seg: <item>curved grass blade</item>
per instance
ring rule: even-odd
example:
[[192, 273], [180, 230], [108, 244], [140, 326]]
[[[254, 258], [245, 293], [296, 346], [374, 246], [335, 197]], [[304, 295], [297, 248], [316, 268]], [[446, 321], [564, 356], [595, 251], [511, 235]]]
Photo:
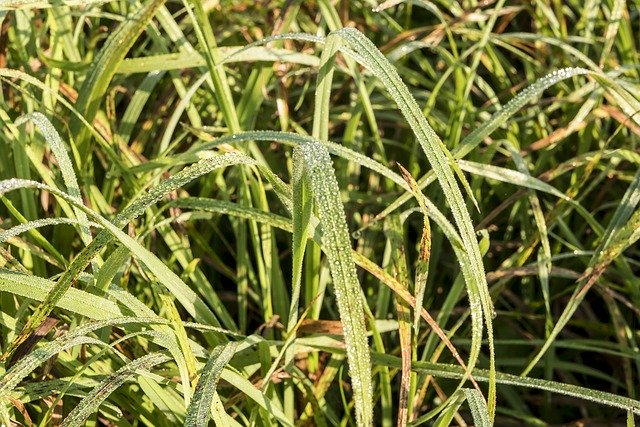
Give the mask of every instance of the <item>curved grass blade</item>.
[[124, 165], [120, 156], [116, 154], [111, 145], [95, 127], [91, 125], [79, 111], [64, 97], [58, 92], [52, 90], [49, 86], [37, 79], [19, 70], [0, 68], [0, 79], [8, 84], [12, 85], [18, 90], [32, 96], [21, 84], [20, 86], [12, 84], [12, 79], [16, 79], [27, 83], [36, 87], [41, 90], [46, 94], [51, 96], [58, 102], [65, 106], [72, 114], [84, 127], [96, 140], [112, 162], [117, 166], [117, 170], [121, 173], [128, 184], [132, 184], [132, 178], [127, 166]]
[[113, 223], [105, 220], [83, 205], [78, 205], [73, 198], [57, 190], [32, 181], [19, 180], [13, 179], [0, 182], [0, 194], [23, 187], [33, 187], [47, 190], [63, 198], [70, 198], [70, 201], [88, 214], [93, 215], [95, 220], [110, 231], [104, 230], [76, 257], [47, 297], [36, 309], [24, 327], [20, 335], [4, 354], [8, 356], [29, 334], [35, 330], [51, 311], [58, 300], [62, 297], [86, 266], [101, 249], [112, 240], [112, 232], [140, 250], [147, 260], [157, 266], [151, 271], [160, 272], [169, 280], [163, 284], [169, 283], [181, 289], [179, 299], [183, 304], [187, 304], [190, 314], [194, 316], [197, 321], [202, 320], [215, 326], [220, 326], [216, 318], [206, 305], [201, 300], [189, 287], [152, 254], [119, 229], [141, 214], [149, 207], [159, 201], [167, 194], [191, 181], [216, 169], [236, 164], [251, 164], [255, 163], [252, 159], [237, 153], [228, 153], [223, 155], [205, 159], [184, 169], [150, 190], [116, 216]]
[[[160, 7], [164, 4], [165, 0], [149, 0], [130, 18], [122, 22], [115, 31], [111, 34], [98, 54], [87, 77], [86, 78], [80, 91], [76, 103], [77, 110], [83, 115], [85, 119], [91, 122], [97, 113], [99, 106], [118, 67], [141, 33], [149, 23]], [[74, 117], [70, 123], [71, 135], [77, 135], [78, 150], [81, 158], [86, 158], [90, 150], [88, 138], [89, 134], [78, 119]]]
[[[292, 221], [275, 214], [240, 205], [235, 203], [218, 200], [201, 198], [181, 198], [167, 204], [165, 209], [173, 206], [183, 209], [189, 209], [235, 216], [246, 219], [251, 219], [289, 232], [293, 232]], [[377, 265], [357, 252], [351, 250], [355, 263], [370, 273], [395, 292], [397, 296], [412, 306], [445, 344], [461, 367], [467, 367], [459, 354], [444, 332], [424, 308], [416, 305], [415, 299], [406, 288]], [[317, 243], [322, 243], [322, 238], [318, 233], [311, 236]], [[462, 250], [462, 246], [458, 246], [454, 244], [454, 250]], [[188, 220], [186, 213], [179, 219]]]
[[[64, 266], [67, 264], [66, 260], [62, 254], [38, 231], [37, 227], [34, 228], [30, 227], [26, 230], [30, 236], [34, 238], [36, 244], [40, 246], [43, 250], [52, 255], [59, 265]], [[17, 227], [30, 223], [15, 206], [11, 202], [8, 198], [0, 195], [0, 199], [12, 216], [13, 216], [22, 224], [15, 226]], [[70, 208], [68, 212], [73, 212]]]
[[210, 418], [212, 404], [217, 384], [223, 369], [234, 355], [236, 350], [236, 343], [229, 343], [222, 346], [217, 347], [211, 354], [206, 364], [203, 369], [197, 384], [193, 399], [187, 411], [185, 425], [191, 427], [202, 427], [207, 426]]
[[293, 422], [286, 417], [282, 410], [269, 399], [249, 381], [241, 375], [230, 369], [225, 369], [220, 373], [220, 378], [226, 381], [235, 387], [240, 391], [248, 398], [252, 400], [276, 419], [280, 424], [287, 427], [292, 427], [294, 426]]
[[83, 344], [107, 345], [106, 343], [86, 335], [91, 332], [104, 327], [129, 324], [146, 323], [154, 322], [154, 319], [144, 319], [129, 317], [121, 317], [88, 323], [79, 327], [75, 330], [31, 352], [22, 358], [3, 375], [0, 379], [0, 397], [5, 396], [14, 389], [17, 384], [37, 367], [54, 355], [72, 347]]
[[[511, 385], [545, 391], [549, 391], [557, 394], [569, 396], [588, 401], [601, 405], [618, 408], [630, 411], [640, 416], [640, 401], [623, 396], [566, 383], [526, 377], [499, 372], [494, 376], [499, 384]], [[460, 379], [465, 375], [465, 370], [456, 365], [418, 361], [413, 363], [413, 369], [418, 372], [443, 378]], [[373, 352], [372, 361], [398, 369], [402, 368], [400, 357]], [[490, 370], [475, 368], [473, 372], [473, 377], [482, 382], [488, 382], [490, 378]], [[335, 353], [345, 352], [338, 349], [330, 349]]]
[[[114, 302], [78, 289], [70, 288], [64, 294], [55, 304], [55, 306], [68, 311], [79, 314], [90, 319], [99, 320], [123, 316], [123, 312]], [[35, 301], [44, 301], [51, 289], [55, 288], [56, 283], [50, 280], [30, 275], [9, 271], [4, 269], [0, 269], [0, 291], [24, 297], [29, 298]]]
[[60, 5], [71, 6], [82, 6], [84, 7], [92, 5], [100, 5], [114, 0], [62, 0], [58, 3], [53, 3], [49, 1], [39, 0], [4, 0], [0, 2], [0, 10], [15, 10], [38, 9], [45, 9]]
[[464, 388], [462, 391], [469, 405], [474, 423], [475, 427], [492, 427], [493, 424], [487, 415], [488, 413], [487, 406], [482, 395], [478, 390]]
[[[549, 73], [521, 91], [513, 98], [501, 109], [492, 115], [492, 117], [465, 137], [456, 148], [452, 150], [452, 154], [455, 159], [462, 159], [473, 150], [488, 136], [499, 127], [503, 125], [514, 115], [530, 102], [542, 94], [545, 90], [558, 83], [574, 76], [590, 74], [590, 71], [582, 68], [566, 68]], [[411, 199], [412, 195], [408, 192], [397, 199], [379, 214], [376, 217], [372, 223], [384, 217], [395, 210], [407, 201]], [[430, 171], [417, 182], [422, 190], [435, 180], [434, 172]]]
[[[495, 373], [495, 359], [493, 341], [492, 320], [494, 316], [493, 306], [486, 281], [483, 264], [469, 213], [455, 178], [449, 158], [442, 143], [425, 118], [421, 110], [394, 68], [369, 39], [357, 30], [352, 28], [344, 28], [332, 33], [348, 42], [357, 53], [356, 60], [366, 67], [378, 77], [396, 103], [415, 135], [433, 169], [451, 209], [466, 251], [463, 259], [459, 259], [468, 289], [472, 317], [473, 341], [468, 363], [470, 370], [475, 366], [480, 350], [483, 325], [482, 318], [486, 321], [490, 355], [490, 371]], [[490, 415], [494, 416], [495, 408], [495, 381], [490, 381], [488, 398]], [[343, 49], [343, 53], [353, 56], [352, 52]]]
[[[286, 49], [255, 46], [249, 48], [233, 46], [225, 46], [213, 49], [216, 56], [229, 59], [221, 60], [222, 64], [238, 62], [253, 62], [257, 61], [274, 62], [282, 62], [317, 67], [320, 62], [316, 56]], [[179, 53], [162, 54], [138, 58], [125, 59], [119, 66], [116, 72], [122, 74], [143, 73], [162, 70], [181, 70], [206, 66], [207, 62], [203, 56], [196, 52], [183, 52]]]
[[[12, 238], [30, 230], [52, 225], [58, 225], [65, 224], [78, 225], [79, 223], [78, 219], [64, 218], [47, 218], [41, 219], [27, 222], [27, 223], [17, 225], [1, 232], [0, 233], [0, 243], [3, 243]], [[89, 226], [100, 227], [97, 223], [89, 223], [87, 220], [86, 225]]]
[[78, 427], [84, 424], [88, 417], [97, 411], [101, 403], [114, 391], [127, 380], [136, 375], [142, 370], [148, 370], [152, 367], [171, 360], [170, 356], [160, 353], [152, 353], [141, 357], [127, 364], [111, 375], [104, 381], [90, 392], [87, 395], [69, 414], [62, 422], [61, 427]]
[[[401, 176], [382, 164], [362, 154], [336, 143], [328, 141], [320, 141], [312, 137], [288, 132], [268, 131], [249, 131], [221, 137], [209, 143], [202, 144], [192, 151], [173, 157], [172, 161], [180, 159], [179, 164], [197, 161], [202, 150], [207, 150], [222, 144], [252, 141], [277, 141], [294, 147], [300, 145], [310, 143], [319, 143], [326, 146], [329, 152], [344, 159], [349, 160], [374, 171], [389, 179], [410, 193], [412, 189]], [[463, 249], [462, 241], [455, 228], [433, 203], [423, 195], [429, 216], [440, 226], [452, 245]], [[192, 129], [195, 133], [200, 130]]]

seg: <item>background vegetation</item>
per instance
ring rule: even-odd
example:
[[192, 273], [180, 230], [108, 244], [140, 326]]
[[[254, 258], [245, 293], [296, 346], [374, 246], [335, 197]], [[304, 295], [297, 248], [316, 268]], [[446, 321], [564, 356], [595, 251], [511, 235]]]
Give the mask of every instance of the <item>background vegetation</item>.
[[575, 423], [633, 426], [640, 411], [640, 261], [637, 241], [640, 236], [640, 157], [639, 2], [635, 0], [537, 1], [302, 1], [98, 0], [0, 0], [0, 344], [0, 419], [6, 425], [317, 425], [538, 425]]

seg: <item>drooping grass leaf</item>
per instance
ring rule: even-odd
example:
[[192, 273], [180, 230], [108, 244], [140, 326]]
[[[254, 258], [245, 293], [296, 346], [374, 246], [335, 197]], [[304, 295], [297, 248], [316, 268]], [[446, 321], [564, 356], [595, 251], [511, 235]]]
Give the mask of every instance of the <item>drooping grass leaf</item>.
[[110, 376], [98, 386], [91, 391], [69, 414], [63, 421], [61, 426], [70, 427], [74, 427], [83, 425], [88, 417], [92, 414], [97, 411], [102, 402], [115, 390], [123, 384], [127, 380], [143, 371], [170, 360], [170, 357], [161, 353], [152, 353], [143, 356], [127, 364]]
[[209, 309], [195, 293], [176, 275], [146, 249], [119, 229], [127, 223], [144, 212], [148, 208], [170, 192], [191, 181], [213, 170], [230, 165], [242, 163], [249, 164], [254, 163], [251, 159], [236, 153], [229, 153], [224, 155], [206, 159], [183, 170], [170, 179], [163, 182], [141, 197], [115, 217], [113, 224], [89, 210], [83, 205], [78, 204], [76, 199], [47, 186], [31, 181], [13, 179], [0, 182], [0, 194], [20, 188], [38, 188], [49, 191], [67, 200], [93, 217], [95, 221], [106, 228], [74, 260], [44, 301], [39, 305], [25, 325], [20, 335], [4, 355], [9, 355], [42, 321], [51, 311], [57, 302], [77, 278], [77, 277], [98, 251], [112, 239], [112, 233], [137, 248], [142, 256], [150, 263], [149, 267], [164, 285], [175, 286], [182, 289], [175, 294], [182, 304], [186, 304], [187, 310], [197, 319], [205, 319], [217, 326], [217, 321]]

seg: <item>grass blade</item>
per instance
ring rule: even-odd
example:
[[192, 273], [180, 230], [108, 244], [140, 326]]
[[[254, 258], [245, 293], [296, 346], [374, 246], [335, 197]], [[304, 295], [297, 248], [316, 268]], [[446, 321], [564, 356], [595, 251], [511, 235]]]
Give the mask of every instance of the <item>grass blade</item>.
[[64, 420], [60, 427], [78, 427], [84, 424], [88, 417], [92, 414], [96, 412], [103, 401], [108, 398], [111, 393], [132, 377], [139, 374], [139, 371], [146, 371], [155, 366], [170, 360], [170, 357], [161, 353], [153, 353], [143, 356], [127, 364], [111, 375], [97, 387], [92, 390], [69, 414]]
[[358, 425], [367, 426], [372, 424], [373, 403], [372, 398], [371, 369], [369, 354], [369, 348], [366, 337], [366, 328], [363, 317], [364, 311], [360, 286], [351, 254], [350, 240], [343, 207], [339, 197], [339, 188], [334, 174], [330, 157], [325, 147], [319, 144], [307, 144], [298, 148], [305, 163], [305, 170], [317, 208], [323, 232], [323, 241], [329, 262], [341, 319], [343, 324], [345, 340], [355, 403]]
[[213, 401], [216, 388], [221, 372], [236, 352], [236, 343], [229, 343], [222, 346], [217, 347], [211, 354], [200, 375], [192, 401], [188, 409], [185, 426], [194, 427], [200, 427], [208, 425]]

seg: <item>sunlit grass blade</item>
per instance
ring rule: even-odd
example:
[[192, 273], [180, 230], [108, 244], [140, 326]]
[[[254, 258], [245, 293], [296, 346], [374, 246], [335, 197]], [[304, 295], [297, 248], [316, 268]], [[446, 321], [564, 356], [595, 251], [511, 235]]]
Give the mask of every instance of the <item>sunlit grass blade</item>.
[[[487, 324], [491, 371], [495, 371], [495, 362], [492, 321], [494, 314], [492, 301], [489, 295], [482, 261], [468, 210], [455, 178], [447, 155], [444, 151], [442, 143], [427, 121], [395, 69], [373, 44], [360, 32], [351, 28], [345, 28], [332, 33], [336, 37], [342, 38], [358, 53], [354, 55], [352, 51], [343, 51], [351, 56], [353, 56], [379, 78], [396, 103], [415, 135], [433, 169], [451, 209], [461, 237], [467, 251], [459, 262], [469, 268], [464, 270], [468, 288], [474, 333], [474, 341], [468, 364], [471, 369], [475, 366], [480, 349], [480, 340], [482, 333], [482, 317]], [[495, 410], [495, 382], [491, 380], [489, 390], [489, 410], [493, 417]]]
[[[253, 160], [236, 152], [205, 159], [187, 168], [150, 190], [118, 214], [112, 223], [99, 216], [82, 205], [77, 203], [76, 199], [49, 187], [37, 183], [17, 180], [9, 180], [0, 182], [0, 194], [13, 190], [27, 187], [44, 189], [63, 198], [68, 200], [86, 213], [93, 216], [94, 220], [109, 230], [103, 230], [74, 260], [44, 301], [38, 306], [24, 327], [22, 332], [5, 353], [7, 357], [44, 319], [86, 266], [98, 252], [103, 247], [112, 239], [111, 233], [118, 235], [130, 244], [138, 248], [145, 258], [156, 267], [150, 267], [156, 276], [160, 271], [164, 278], [158, 277], [165, 285], [170, 283], [183, 289], [176, 294], [181, 303], [189, 305], [188, 311], [199, 320], [207, 320], [217, 326], [219, 325], [214, 315], [196, 294], [189, 288], [170, 270], [146, 249], [119, 229], [133, 219], [141, 214], [150, 206], [162, 199], [165, 195], [191, 181], [218, 168], [240, 163], [252, 164]], [[201, 314], [196, 316], [196, 310]]]
[[[23, 224], [18, 225], [6, 230], [0, 232], [0, 243], [3, 243], [14, 237], [31, 230], [52, 225], [58, 225], [65, 224], [78, 225], [79, 223], [78, 219], [66, 218], [46, 218], [27, 222]], [[86, 222], [85, 225], [96, 226], [98, 224]]]
[[[267, 61], [273, 62], [278, 61], [317, 67], [320, 62], [316, 56], [285, 49], [271, 48], [256, 46], [248, 48], [224, 46], [213, 49], [217, 57], [224, 58], [221, 63], [225, 64], [237, 62], [244, 62]], [[120, 64], [116, 72], [122, 74], [143, 73], [161, 70], [183, 69], [207, 66], [206, 58], [196, 52], [164, 54], [137, 58], [126, 59]], [[243, 52], [235, 54], [241, 50]]]
[[[50, 1], [38, 0], [3, 0], [0, 4], [0, 10], [9, 10], [40, 9], [44, 9], [53, 7], [53, 5]], [[60, 4], [68, 6], [83, 6], [98, 5], [112, 1], [113, 0], [62, 0]]]
[[210, 417], [211, 409], [217, 384], [222, 370], [235, 353], [236, 343], [229, 343], [218, 347], [212, 352], [200, 375], [192, 401], [188, 409], [185, 424], [187, 426], [206, 426]]
[[[142, 5], [130, 19], [126, 19], [110, 36], [94, 61], [91, 69], [80, 90], [76, 104], [77, 109], [90, 123], [95, 116], [119, 64], [133, 45], [139, 35], [146, 27], [165, 0], [149, 0]], [[70, 125], [72, 134], [77, 135], [77, 145], [81, 157], [85, 158], [90, 153], [89, 134], [80, 121], [74, 118]]]
[[363, 315], [364, 311], [360, 285], [356, 275], [355, 267], [351, 254], [351, 248], [344, 210], [339, 195], [339, 189], [333, 170], [331, 160], [325, 147], [319, 144], [306, 144], [295, 149], [300, 150], [305, 163], [305, 171], [318, 212], [323, 234], [323, 242], [330, 265], [338, 307], [343, 326], [357, 417], [359, 425], [366, 426], [371, 425], [373, 409], [370, 358]]
[[[502, 108], [492, 115], [490, 119], [484, 122], [472, 132], [462, 139], [460, 143], [451, 153], [455, 159], [461, 159], [467, 156], [471, 152], [488, 136], [494, 131], [505, 124], [508, 120], [529, 103], [539, 97], [545, 90], [562, 81], [575, 76], [589, 74], [588, 70], [581, 68], [566, 68], [548, 74], [521, 91]], [[413, 196], [409, 193], [403, 195], [393, 202], [376, 217], [381, 218], [389, 214], [407, 201]], [[436, 179], [434, 172], [429, 172], [418, 181], [421, 190]]]
[[[70, 288], [64, 294], [61, 298], [56, 301], [55, 305], [60, 308], [75, 313], [79, 314], [90, 319], [100, 320], [123, 316], [123, 312], [114, 302], [78, 289]], [[24, 297], [29, 298], [35, 301], [44, 301], [51, 289], [55, 288], [56, 283], [50, 280], [26, 274], [0, 269], [0, 291], [5, 292]]]
[[100, 405], [111, 393], [125, 382], [142, 371], [146, 371], [155, 366], [170, 360], [170, 357], [161, 353], [153, 353], [143, 356], [127, 364], [110, 376], [97, 387], [92, 390], [69, 414], [64, 420], [61, 426], [70, 427], [77, 427], [83, 425], [89, 416], [98, 410]]

